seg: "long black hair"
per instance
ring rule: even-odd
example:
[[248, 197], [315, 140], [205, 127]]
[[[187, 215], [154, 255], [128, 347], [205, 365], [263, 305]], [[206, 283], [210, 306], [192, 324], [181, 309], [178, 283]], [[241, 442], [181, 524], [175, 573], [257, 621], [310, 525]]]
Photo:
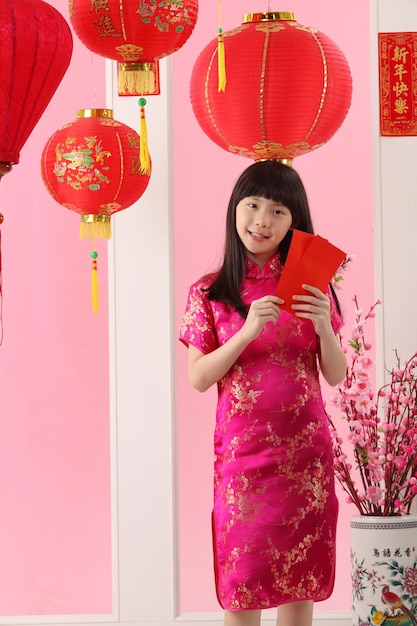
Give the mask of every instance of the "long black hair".
[[[236, 228], [236, 207], [242, 199], [252, 196], [265, 198], [282, 204], [290, 210], [292, 218], [292, 227], [307, 233], [314, 234], [313, 226], [306, 191], [299, 175], [293, 168], [278, 161], [268, 160], [254, 163], [244, 170], [236, 182], [229, 201], [226, 220], [226, 235], [223, 262], [217, 275], [212, 284], [207, 289], [209, 299], [232, 305], [243, 317], [247, 316], [248, 307], [243, 303], [241, 296], [241, 289], [245, 274], [246, 249], [241, 241]], [[281, 264], [285, 264], [292, 237], [292, 231], [289, 231], [279, 245], [278, 251]]]

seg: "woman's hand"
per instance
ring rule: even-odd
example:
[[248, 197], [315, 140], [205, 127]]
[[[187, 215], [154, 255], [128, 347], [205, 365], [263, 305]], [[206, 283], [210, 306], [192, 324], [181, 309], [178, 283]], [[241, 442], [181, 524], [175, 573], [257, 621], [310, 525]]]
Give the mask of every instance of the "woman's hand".
[[280, 315], [279, 305], [284, 303], [284, 300], [274, 295], [268, 295], [256, 300], [251, 303], [245, 323], [240, 332], [250, 341], [257, 338], [260, 334], [262, 330], [268, 322], [276, 322]]
[[321, 371], [324, 377], [329, 384], [333, 386], [341, 382], [346, 374], [346, 357], [340, 344], [340, 341], [334, 332], [331, 324], [330, 313], [330, 301], [328, 296], [318, 289], [309, 285], [303, 284], [302, 288], [311, 293], [311, 295], [297, 295], [292, 297], [297, 302], [291, 306], [297, 317], [311, 320], [320, 341], [319, 359]]
[[319, 337], [327, 333], [331, 330], [330, 311], [330, 301], [327, 295], [317, 288], [303, 283], [302, 288], [311, 293], [311, 295], [294, 295], [293, 299], [297, 302], [290, 307], [294, 310], [296, 316], [302, 318], [311, 320], [313, 324], [316, 333]]

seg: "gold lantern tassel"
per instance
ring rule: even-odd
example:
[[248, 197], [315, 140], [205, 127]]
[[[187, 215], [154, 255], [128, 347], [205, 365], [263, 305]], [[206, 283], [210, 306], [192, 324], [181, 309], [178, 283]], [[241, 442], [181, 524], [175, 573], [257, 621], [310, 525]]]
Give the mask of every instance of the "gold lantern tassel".
[[92, 287], [91, 295], [92, 299], [92, 309], [94, 313], [97, 313], [99, 308], [98, 293], [98, 274], [97, 261], [98, 253], [94, 249], [91, 253], [92, 263], [91, 288]]
[[81, 239], [91, 239], [100, 238], [109, 240], [111, 237], [111, 217], [106, 214], [82, 214], [81, 217], [79, 235]]
[[224, 43], [222, 26], [221, 9], [221, 0], [218, 0], [218, 92], [223, 92], [225, 91], [227, 79], [226, 78], [225, 55]]
[[147, 127], [146, 124], [145, 111], [146, 99], [142, 97], [138, 101], [140, 108], [140, 172], [143, 174], [150, 174], [151, 169], [150, 166], [150, 159], [148, 145]]
[[150, 95], [159, 93], [159, 84], [158, 61], [150, 63], [135, 63], [131, 62], [127, 63], [118, 63], [118, 94], [121, 96], [148, 94]]

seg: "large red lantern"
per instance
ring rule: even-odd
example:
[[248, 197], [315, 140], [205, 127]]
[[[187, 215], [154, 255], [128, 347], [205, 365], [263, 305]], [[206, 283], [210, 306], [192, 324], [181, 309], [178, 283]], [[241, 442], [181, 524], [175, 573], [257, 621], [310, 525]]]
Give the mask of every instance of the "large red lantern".
[[198, 9], [198, 0], [149, 0], [145, 2], [134, 2], [130, 0], [69, 0], [70, 19], [77, 35], [87, 48], [100, 55], [119, 62], [119, 94], [124, 95], [158, 93], [159, 89], [157, 65], [158, 60], [173, 53], [183, 46], [192, 33], [197, 19]]
[[72, 55], [73, 43], [70, 28], [61, 14], [54, 8], [42, 0], [1, 0], [0, 5], [0, 133], [0, 178], [19, 162], [20, 151], [43, 113], [67, 70]]
[[[81, 215], [80, 237], [92, 239], [99, 238], [109, 239], [111, 235], [111, 215], [129, 207], [142, 196], [149, 183], [150, 173], [143, 173], [140, 167], [140, 137], [133, 129], [120, 122], [113, 119], [113, 112], [108, 109], [84, 109], [77, 111], [77, 120], [66, 125], [52, 135], [43, 149], [41, 161], [41, 172], [43, 181], [50, 195], [63, 206]], [[97, 293], [97, 253], [94, 249], [91, 254], [93, 261], [93, 310], [98, 311]]]
[[351, 104], [352, 84], [351, 74], [346, 58], [339, 48], [329, 37], [313, 28], [304, 26], [296, 21], [293, 13], [256, 13], [245, 16], [242, 25], [223, 34], [227, 82], [224, 93], [218, 90], [217, 38], [209, 43], [199, 56], [193, 68], [190, 87], [190, 95], [193, 111], [203, 131], [218, 145], [227, 151], [257, 160], [278, 159], [291, 163], [293, 158], [318, 148], [331, 138], [343, 122]]

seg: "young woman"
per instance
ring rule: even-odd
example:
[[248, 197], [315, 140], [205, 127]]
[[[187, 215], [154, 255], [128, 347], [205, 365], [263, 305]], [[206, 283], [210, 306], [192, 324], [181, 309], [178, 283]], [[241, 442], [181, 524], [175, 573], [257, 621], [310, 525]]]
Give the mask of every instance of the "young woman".
[[313, 602], [328, 598], [334, 588], [335, 539], [338, 504], [334, 490], [332, 449], [319, 382], [319, 368], [330, 386], [339, 383], [346, 375], [346, 359], [336, 335], [343, 322], [331, 286], [324, 293], [310, 285], [302, 285], [308, 294], [293, 296], [292, 313], [279, 309], [283, 302], [275, 294], [291, 241], [293, 229], [314, 233], [305, 189], [295, 170], [274, 160], [253, 163], [242, 173], [233, 190], [228, 206], [224, 260], [218, 272], [204, 277], [191, 286], [179, 337], [189, 347], [189, 379], [197, 390], [204, 391], [216, 382], [218, 389], [215, 436], [213, 536], [216, 588], [219, 601], [225, 612], [224, 626], [260, 626], [261, 609], [278, 607], [277, 626], [312, 626]]

